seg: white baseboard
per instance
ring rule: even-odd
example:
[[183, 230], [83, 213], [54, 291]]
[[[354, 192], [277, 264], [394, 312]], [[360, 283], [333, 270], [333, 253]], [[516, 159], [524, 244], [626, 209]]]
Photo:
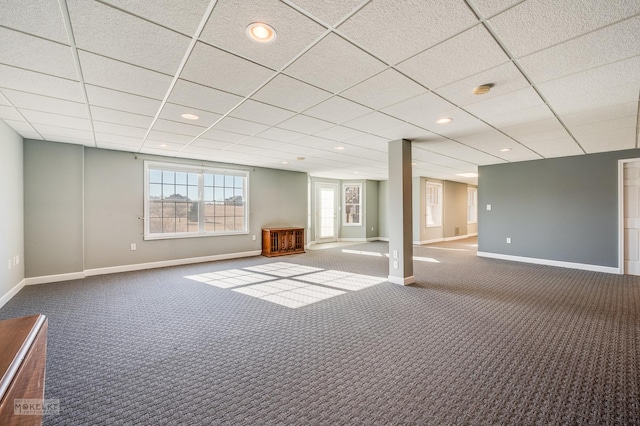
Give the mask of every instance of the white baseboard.
[[339, 238], [338, 241], [341, 242], [370, 242], [377, 241], [381, 238], [377, 237], [370, 237], [366, 238]]
[[403, 277], [405, 278], [388, 275], [388, 281], [394, 284], [404, 285], [408, 285], [413, 284], [416, 282], [415, 276]]
[[0, 298], [0, 308], [3, 306], [17, 294], [26, 284], [26, 280], [24, 279], [11, 289], [6, 294], [1, 297]]
[[417, 241], [413, 241], [413, 245], [422, 245], [434, 243], [441, 242], [445, 241], [444, 238], [438, 238], [434, 239]]
[[89, 269], [82, 272], [46, 276], [26, 278], [26, 285], [40, 284], [79, 279], [92, 276], [115, 273], [134, 271], [166, 267], [208, 262], [231, 259], [257, 256], [261, 254], [261, 250], [255, 250], [253, 251], [241, 252], [190, 258], [125, 265], [109, 267]]
[[33, 285], [49, 283], [72, 280], [81, 279], [85, 278], [85, 272], [76, 272], [72, 273], [68, 273], [52, 275], [43, 276], [35, 277], [30, 277], [25, 279], [27, 285]]
[[525, 257], [477, 251], [477, 256], [482, 257], [529, 263], [568, 268], [591, 271], [615, 274], [621, 274], [619, 268], [615, 267], [608, 267], [604, 266], [578, 263], [545, 259]]
[[467, 237], [473, 237], [478, 236], [478, 233], [476, 232], [474, 233], [469, 233], [468, 232]]
[[466, 239], [470, 237], [470, 235], [466, 234], [468, 235], [461, 235], [452, 237], [448, 237], [444, 238], [444, 241], [448, 242], [449, 241], [453, 241], [457, 240]]
[[387, 237], [378, 237], [377, 240], [382, 241], [389, 242], [389, 238]]

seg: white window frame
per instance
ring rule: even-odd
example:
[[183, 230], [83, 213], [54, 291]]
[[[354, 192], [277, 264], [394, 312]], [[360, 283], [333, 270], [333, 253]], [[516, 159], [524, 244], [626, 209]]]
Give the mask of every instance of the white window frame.
[[467, 223], [474, 224], [472, 223], [477, 223], [478, 214], [477, 205], [477, 187], [468, 187], [467, 190], [468, 194], [467, 199]]
[[[363, 183], [343, 183], [342, 188], [342, 226], [363, 226]], [[347, 205], [356, 205], [358, 208], [358, 222], [347, 222]], [[358, 203], [347, 202], [347, 191], [350, 189], [356, 189], [358, 196]]]
[[[443, 186], [442, 182], [427, 181], [425, 187], [425, 227], [430, 228], [442, 227], [443, 219]], [[434, 215], [430, 214], [432, 210], [430, 206], [430, 188], [434, 188], [437, 190], [438, 204], [433, 204], [438, 207], [437, 221], [434, 220], [431, 224], [430, 217]]]
[[[191, 238], [230, 235], [244, 235], [249, 234], [249, 171], [244, 170], [228, 169], [164, 162], [150, 161], [146, 160], [144, 164], [144, 240], [152, 240], [182, 238]], [[158, 170], [178, 172], [194, 173], [198, 174], [198, 232], [150, 233], [150, 170]], [[242, 197], [244, 205], [244, 220], [241, 230], [227, 231], [206, 231], [205, 220], [205, 206], [207, 202], [204, 199], [204, 174], [213, 174], [229, 176], [239, 176], [244, 178], [244, 185]]]

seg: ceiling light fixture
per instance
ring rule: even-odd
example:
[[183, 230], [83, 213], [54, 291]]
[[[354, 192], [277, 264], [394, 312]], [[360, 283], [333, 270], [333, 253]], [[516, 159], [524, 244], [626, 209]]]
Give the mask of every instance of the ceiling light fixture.
[[512, 150], [511, 148], [504, 148], [499, 151], [503, 152], [508, 152]]
[[337, 146], [333, 149], [338, 150], [344, 150], [345, 148], [341, 146]]
[[183, 113], [185, 114], [181, 114], [181, 117], [188, 120], [197, 120], [200, 118], [197, 115], [188, 113]]
[[461, 173], [459, 174], [455, 174], [458, 176], [470, 178], [474, 178], [479, 176], [478, 175], [477, 173]]
[[290, 162], [286, 161], [282, 161], [282, 164], [287, 164]]
[[476, 95], [483, 95], [489, 92], [493, 86], [493, 84], [486, 84], [475, 87], [473, 90], [473, 94]]
[[159, 144], [158, 146], [163, 148], [169, 146], [166, 144]]
[[412, 162], [411, 164], [412, 166], [416, 166], [417, 164], [417, 162]]
[[437, 120], [436, 123], [439, 124], [446, 124], [450, 123], [453, 119], [448, 117], [444, 118], [442, 118]]
[[246, 30], [246, 34], [253, 40], [262, 43], [268, 43], [273, 41], [276, 37], [276, 33], [273, 27], [269, 26], [268, 24], [256, 22], [249, 25]]

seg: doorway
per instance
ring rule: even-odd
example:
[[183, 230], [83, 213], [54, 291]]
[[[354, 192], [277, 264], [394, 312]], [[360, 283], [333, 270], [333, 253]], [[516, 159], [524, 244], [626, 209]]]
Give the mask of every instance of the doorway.
[[337, 241], [338, 235], [337, 206], [338, 208], [338, 187], [336, 184], [322, 183], [316, 183], [316, 192], [316, 243], [320, 243], [333, 242]]
[[640, 159], [631, 159], [627, 160], [620, 160], [619, 165], [619, 209], [620, 213], [619, 224], [619, 239], [620, 243], [619, 252], [619, 268], [622, 273], [630, 275], [640, 275]]

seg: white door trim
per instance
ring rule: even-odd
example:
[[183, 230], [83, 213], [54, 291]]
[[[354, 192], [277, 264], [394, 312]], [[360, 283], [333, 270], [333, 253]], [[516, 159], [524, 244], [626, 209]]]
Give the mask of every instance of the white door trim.
[[618, 160], [618, 274], [625, 274], [624, 259], [625, 254], [624, 247], [625, 242], [624, 237], [624, 163], [640, 162], [640, 158], [630, 158], [628, 159], [622, 159]]
[[[319, 243], [334, 242], [338, 241], [339, 235], [338, 236], [339, 226], [338, 222], [340, 218], [339, 211], [339, 187], [337, 183], [321, 182], [316, 182], [314, 190], [315, 194], [315, 214], [316, 218], [315, 225], [315, 244]], [[334, 192], [334, 238], [320, 238], [320, 232], [321, 221], [320, 218], [320, 187], [330, 187]]]

